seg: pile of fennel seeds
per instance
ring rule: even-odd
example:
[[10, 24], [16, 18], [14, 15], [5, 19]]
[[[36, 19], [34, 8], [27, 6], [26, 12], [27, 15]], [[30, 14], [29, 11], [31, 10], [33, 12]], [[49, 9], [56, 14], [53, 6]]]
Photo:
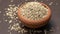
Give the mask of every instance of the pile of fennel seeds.
[[31, 20], [38, 20], [43, 18], [47, 16], [48, 10], [47, 8], [42, 5], [38, 2], [27, 2], [29, 3], [25, 3], [25, 5], [24, 5], [20, 8], [21, 10], [21, 15], [26, 17], [27, 18]]
[[[8, 8], [5, 8], [6, 12], [5, 10], [6, 14], [5, 16], [9, 16], [7, 17], [11, 20], [6, 19], [5, 21], [8, 21], [9, 25], [10, 24], [8, 28], [8, 32], [10, 32], [10, 34], [12, 34], [11, 31], [17, 31], [18, 33], [22, 33], [23, 34], [24, 32], [28, 32], [32, 34], [31, 31], [35, 33], [38, 32], [36, 33], [42, 32], [44, 31], [38, 30], [36, 31], [35, 29], [34, 31], [30, 30], [28, 31], [20, 27], [20, 25], [21, 21], [19, 21], [16, 13], [17, 13], [17, 8], [20, 7], [15, 5], [15, 4], [12, 5], [11, 3]], [[53, 27], [51, 27], [51, 29], [49, 31], [45, 30], [44, 29], [45, 34], [50, 31], [51, 32], [54, 32], [55, 31]], [[24, 27], [24, 25], [21, 26]]]

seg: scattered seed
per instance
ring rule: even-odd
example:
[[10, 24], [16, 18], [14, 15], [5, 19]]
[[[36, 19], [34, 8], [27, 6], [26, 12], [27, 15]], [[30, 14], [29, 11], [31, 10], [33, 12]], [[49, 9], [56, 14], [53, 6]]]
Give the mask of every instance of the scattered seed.
[[55, 4], [58, 5], [58, 3]]
[[[17, 16], [17, 9], [18, 9], [18, 6], [15, 6], [15, 4], [12, 5], [10, 4], [10, 5], [8, 5], [9, 7], [8, 8], [5, 8], [6, 11], [5, 11], [6, 13], [5, 16], [8, 16], [8, 18], [9, 20], [6, 19], [5, 21], [8, 21], [8, 23], [10, 24], [8, 28], [9, 29], [9, 31], [12, 31], [13, 30], [13, 31], [17, 31], [20, 32], [21, 30], [23, 30], [20, 26], [19, 24], [21, 23], [21, 21], [18, 21], [19, 23], [16, 23], [18, 18]], [[13, 21], [16, 21], [16, 22], [13, 22]], [[11, 32], [10, 33], [11, 34]], [[13, 22], [13, 23], [12, 22]]]
[[9, 15], [7, 12], [6, 15]]
[[18, 22], [21, 23], [21, 21]]
[[0, 12], [1, 14], [1, 10]]
[[6, 16], [6, 14], [3, 14], [3, 16]]
[[11, 30], [10, 27], [10, 26], [7, 28]]
[[54, 2], [50, 2], [49, 5], [52, 5], [53, 3]]
[[53, 32], [55, 31], [54, 27], [50, 27], [52, 28], [48, 31]]
[[10, 32], [10, 30], [7, 31]]
[[0, 22], [1, 24], [1, 20]]
[[25, 33], [29, 31], [25, 30], [24, 30]]
[[9, 23], [12, 23], [12, 20], [10, 20]]
[[19, 23], [15, 24], [11, 26], [11, 30], [13, 30], [17, 31], [21, 29], [21, 26], [20, 28]]
[[18, 19], [18, 17], [15, 18]]
[[7, 22], [9, 20], [4, 20]]
[[24, 0], [27, 1], [29, 0]]
[[48, 1], [50, 0], [46, 0]]
[[59, 30], [60, 28], [58, 25], [56, 29]]
[[11, 31], [10, 34], [12, 34]]
[[55, 32], [51, 29], [48, 31], [53, 32]]
[[48, 31], [44, 30], [44, 33], [47, 34], [47, 32]]
[[12, 3], [14, 0], [11, 0]]
[[19, 34], [21, 31], [18, 31]]
[[21, 33], [23, 34], [24, 32], [24, 30], [21, 30]]
[[9, 7], [11, 6], [13, 5], [9, 5]]
[[41, 2], [43, 2], [42, 0]]
[[23, 27], [24, 27], [24, 25], [20, 26]]
[[11, 17], [12, 20], [14, 17]]
[[33, 0], [36, 1], [38, 0]]

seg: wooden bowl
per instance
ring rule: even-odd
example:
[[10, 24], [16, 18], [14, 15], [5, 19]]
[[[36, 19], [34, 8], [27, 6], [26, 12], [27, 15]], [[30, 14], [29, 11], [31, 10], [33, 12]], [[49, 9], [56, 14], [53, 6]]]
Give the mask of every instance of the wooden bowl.
[[[29, 20], [25, 17], [21, 15], [21, 10], [20, 10], [20, 7], [22, 7], [24, 4], [21, 5], [18, 9], [18, 16], [20, 20], [22, 21], [22, 23], [27, 27], [29, 27], [29, 28], [39, 28], [47, 24], [51, 17], [51, 11], [50, 8], [46, 4], [39, 2], [41, 4], [48, 9], [48, 13], [47, 16], [40, 20]], [[26, 4], [26, 3], [25, 4]]]

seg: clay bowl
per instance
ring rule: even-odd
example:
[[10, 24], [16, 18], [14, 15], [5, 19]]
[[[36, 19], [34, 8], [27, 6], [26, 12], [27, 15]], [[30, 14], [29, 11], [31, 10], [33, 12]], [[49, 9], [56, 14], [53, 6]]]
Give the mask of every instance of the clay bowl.
[[41, 4], [48, 9], [48, 13], [47, 16], [40, 20], [29, 20], [23, 16], [21, 14], [20, 7], [24, 5], [23, 3], [18, 9], [18, 13], [17, 13], [19, 18], [26, 27], [31, 28], [39, 28], [47, 24], [51, 17], [51, 10], [50, 9], [46, 4], [39, 2]]

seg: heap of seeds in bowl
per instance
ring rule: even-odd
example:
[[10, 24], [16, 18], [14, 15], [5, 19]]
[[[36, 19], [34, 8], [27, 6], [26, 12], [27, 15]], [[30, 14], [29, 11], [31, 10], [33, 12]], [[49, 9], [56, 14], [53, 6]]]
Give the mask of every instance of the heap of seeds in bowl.
[[20, 7], [21, 13], [21, 15], [29, 19], [30, 20], [39, 20], [44, 18], [45, 17], [46, 17], [48, 10], [45, 6], [38, 2], [30, 2], [26, 3]]

